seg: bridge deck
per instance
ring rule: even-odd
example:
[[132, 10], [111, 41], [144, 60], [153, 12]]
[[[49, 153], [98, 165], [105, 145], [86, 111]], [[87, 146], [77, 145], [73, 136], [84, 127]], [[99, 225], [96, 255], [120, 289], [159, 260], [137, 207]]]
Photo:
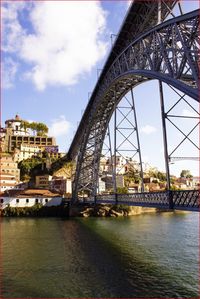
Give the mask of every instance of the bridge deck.
[[132, 206], [137, 206], [154, 208], [167, 209], [179, 210], [188, 211], [199, 212], [199, 200], [200, 190], [184, 190], [182, 191], [173, 191], [155, 192], [151, 192], [128, 194], [117, 194], [99, 195], [95, 198], [84, 198], [84, 203], [108, 204], [122, 204]]

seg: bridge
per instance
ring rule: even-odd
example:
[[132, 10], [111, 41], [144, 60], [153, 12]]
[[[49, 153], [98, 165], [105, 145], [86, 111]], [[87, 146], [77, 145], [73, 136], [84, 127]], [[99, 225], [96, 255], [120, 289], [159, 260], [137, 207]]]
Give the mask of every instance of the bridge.
[[[184, 159], [184, 157], [173, 157], [177, 149], [181, 147], [185, 140], [190, 141], [199, 152], [199, 145], [191, 140], [191, 135], [199, 125], [199, 112], [193, 105], [186, 100], [189, 96], [195, 103], [199, 102], [198, 91], [199, 70], [198, 66], [199, 56], [199, 9], [183, 15], [179, 0], [141, 1], [134, 0], [131, 5], [96, 84], [68, 152], [68, 158], [76, 162], [76, 169], [74, 175], [72, 201], [78, 201], [80, 194], [87, 194], [87, 202], [113, 203], [165, 208], [197, 211], [199, 207], [199, 190], [185, 191], [171, 191], [171, 181], [169, 163], [175, 159]], [[142, 165], [142, 159], [140, 141], [134, 97], [134, 88], [150, 80], [157, 80], [160, 97], [160, 105], [163, 135], [163, 143], [166, 172], [166, 192], [144, 192], [144, 173]], [[120, 130], [116, 118], [116, 111], [120, 109], [119, 104], [129, 91], [131, 95], [130, 107], [134, 117], [130, 120], [132, 131], [131, 135], [135, 135], [135, 143], [126, 138], [133, 146], [134, 157], [138, 157], [139, 172], [141, 181], [141, 193], [124, 195], [117, 194], [117, 185], [116, 156], [120, 153], [116, 139], [116, 131]], [[110, 139], [109, 122], [114, 115], [114, 145], [112, 151], [110, 145], [108, 146], [112, 159], [112, 176], [114, 195], [98, 195], [99, 168], [102, 151], [105, 139], [108, 133]], [[197, 120], [197, 122], [189, 133], [186, 133], [171, 120], [181, 115], [172, 115], [171, 111], [182, 99], [196, 112], [196, 117], [186, 116]], [[170, 121], [183, 136], [181, 142], [169, 153], [166, 121]], [[166, 111], [163, 84], [167, 84], [180, 98]], [[180, 15], [175, 17], [173, 10], [178, 4]], [[187, 157], [187, 159], [198, 159], [198, 157]], [[128, 117], [121, 112], [125, 120]]]

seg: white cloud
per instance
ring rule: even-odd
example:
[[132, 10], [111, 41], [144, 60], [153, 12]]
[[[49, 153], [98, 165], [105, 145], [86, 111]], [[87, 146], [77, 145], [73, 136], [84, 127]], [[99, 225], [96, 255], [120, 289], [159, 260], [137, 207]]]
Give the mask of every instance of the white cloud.
[[106, 26], [106, 13], [102, 8], [100, 2], [94, 1], [85, 1], [81, 2], [71, 1], [46, 1], [35, 3], [29, 11], [29, 20], [33, 28], [33, 33], [27, 33], [20, 25], [17, 13], [25, 7], [15, 6], [13, 9], [13, 2], [3, 10], [5, 33], [4, 50], [11, 52], [15, 52], [22, 61], [24, 61], [30, 65], [30, 70], [26, 73], [26, 77], [34, 82], [35, 86], [40, 90], [44, 89], [49, 85], [63, 85], [68, 86], [77, 83], [80, 77], [90, 72], [93, 66], [105, 55], [106, 49], [108, 44], [102, 39]]
[[25, 7], [25, 2], [21, 1], [23, 2], [17, 2], [7, 3], [7, 5], [2, 6], [1, 9], [2, 10], [1, 14], [3, 26], [2, 27], [2, 50], [6, 52], [13, 53], [20, 50], [21, 44], [21, 42], [25, 34], [25, 31], [21, 26], [18, 20], [18, 16], [19, 12], [23, 10]]
[[13, 87], [16, 73], [17, 73], [18, 65], [18, 63], [14, 62], [12, 58], [8, 57], [10, 58], [6, 58], [2, 64], [2, 69], [1, 67], [2, 75], [2, 87], [6, 89]]
[[158, 130], [154, 127], [150, 125], [147, 125], [141, 128], [141, 132], [148, 135], [153, 133], [157, 131]]
[[65, 118], [65, 116], [61, 115], [58, 119], [54, 119], [52, 122], [51, 126], [49, 128], [49, 136], [57, 137], [65, 135], [67, 135], [68, 132], [71, 126], [70, 122], [68, 122]]

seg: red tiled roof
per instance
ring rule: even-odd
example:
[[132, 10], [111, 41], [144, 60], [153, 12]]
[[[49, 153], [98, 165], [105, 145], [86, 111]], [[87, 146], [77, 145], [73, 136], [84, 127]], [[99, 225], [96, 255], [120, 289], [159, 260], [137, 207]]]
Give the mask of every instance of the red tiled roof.
[[61, 195], [57, 192], [51, 192], [50, 190], [44, 189], [27, 189], [25, 190], [7, 190], [6, 195], [10, 197], [14, 197], [12, 196], [19, 197], [36, 197], [34, 196], [41, 197], [56, 197]]

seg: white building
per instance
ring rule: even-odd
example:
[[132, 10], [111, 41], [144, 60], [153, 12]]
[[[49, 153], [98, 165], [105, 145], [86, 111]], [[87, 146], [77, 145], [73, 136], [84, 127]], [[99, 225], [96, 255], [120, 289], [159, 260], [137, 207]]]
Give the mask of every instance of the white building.
[[[129, 157], [122, 157], [121, 155], [117, 155], [116, 158], [116, 174], [122, 175], [126, 173], [131, 167], [137, 169], [138, 171], [139, 167], [139, 163], [137, 161], [133, 160]], [[100, 161], [100, 173], [107, 172], [111, 174], [112, 174], [112, 169], [115, 162], [115, 159], [113, 154], [112, 158], [110, 157], [102, 157]]]
[[28, 197], [23, 196], [11, 197], [1, 196], [0, 199], [0, 209], [3, 209], [7, 207], [7, 206], [14, 207], [31, 207], [35, 205], [36, 204], [41, 204], [44, 206], [48, 206], [48, 207], [52, 206], [56, 206], [60, 205], [62, 201], [62, 197], [58, 197], [32, 196], [34, 197], [26, 196]]
[[16, 136], [27, 136], [31, 135], [31, 130], [27, 128], [28, 129], [23, 128], [22, 125], [22, 118], [21, 120], [18, 114], [17, 116], [16, 114], [15, 119], [10, 119], [5, 121], [6, 128], [12, 128], [13, 132], [13, 135]]
[[17, 147], [14, 151], [14, 155], [13, 153], [14, 159], [14, 161], [18, 163], [23, 160], [30, 158], [37, 155], [40, 151], [40, 148], [38, 146], [34, 145], [32, 145], [20, 144], [20, 148], [18, 150]]
[[4, 173], [0, 173], [0, 192], [5, 192], [3, 191], [14, 189], [18, 189], [18, 183], [19, 183], [16, 179], [14, 175]]
[[100, 178], [99, 177], [98, 190], [99, 193], [105, 192], [106, 189], [106, 185], [105, 181], [104, 181]]

